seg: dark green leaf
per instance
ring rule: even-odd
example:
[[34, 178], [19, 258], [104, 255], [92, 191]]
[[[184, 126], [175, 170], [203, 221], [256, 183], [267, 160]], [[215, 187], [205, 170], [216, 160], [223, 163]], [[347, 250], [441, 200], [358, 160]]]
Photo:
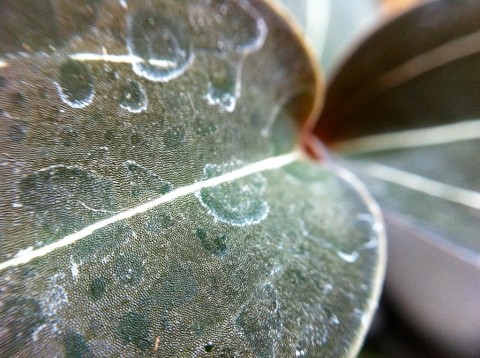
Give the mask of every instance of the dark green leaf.
[[[310, 162], [298, 149], [299, 127], [314, 114], [319, 101], [317, 69], [296, 34], [268, 3], [261, 1], [109, 1], [77, 3], [94, 10], [91, 17], [76, 16], [77, 6], [58, 0], [44, 6], [52, 20], [15, 21], [26, 18], [25, 9], [9, 2], [1, 5], [16, 15], [0, 21], [2, 33], [24, 32], [25, 36], [10, 38], [11, 46], [5, 48], [1, 58], [0, 195], [0, 356], [260, 356], [354, 356], [359, 349], [378, 298], [384, 267], [383, 226], [374, 202], [347, 171]], [[53, 41], [56, 25], [63, 37]], [[83, 32], [62, 31], [66, 26]]]
[[344, 63], [329, 85], [324, 110], [315, 130], [321, 138], [329, 143], [351, 138], [394, 131], [425, 127], [473, 118], [480, 116], [480, 83], [477, 75], [480, 71], [480, 3], [475, 0], [459, 1], [440, 0], [428, 2], [408, 12], [382, 27], [361, 44]]
[[379, 201], [385, 213], [389, 238], [389, 264], [386, 285], [387, 293], [398, 306], [404, 316], [437, 345], [453, 349], [461, 356], [477, 356], [480, 348], [479, 314], [476, 303], [480, 290], [478, 256], [480, 252], [479, 232], [480, 224], [480, 173], [478, 165], [480, 158], [480, 100], [480, 3], [476, 1], [457, 1], [439, 0], [426, 2], [383, 26], [359, 46], [345, 62], [328, 87], [325, 107], [316, 129], [319, 136], [341, 152], [353, 155], [349, 163], [361, 176]]

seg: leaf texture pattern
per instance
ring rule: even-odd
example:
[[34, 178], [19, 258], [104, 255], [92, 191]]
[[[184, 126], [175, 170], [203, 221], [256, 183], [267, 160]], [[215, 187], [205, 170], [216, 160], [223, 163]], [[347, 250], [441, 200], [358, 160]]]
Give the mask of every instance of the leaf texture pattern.
[[384, 249], [383, 227], [378, 209], [360, 184], [342, 168], [310, 162], [297, 150], [301, 126], [318, 113], [320, 87], [316, 68], [297, 35], [272, 5], [261, 1], [104, 1], [49, 2], [41, 5], [35, 22], [28, 21], [33, 15], [25, 10], [30, 2], [3, 2], [9, 15], [0, 20], [0, 30], [11, 34], [2, 45], [0, 100], [1, 104], [0, 295], [0, 356], [259, 356], [352, 356], [358, 351], [378, 298], [383, 271]]

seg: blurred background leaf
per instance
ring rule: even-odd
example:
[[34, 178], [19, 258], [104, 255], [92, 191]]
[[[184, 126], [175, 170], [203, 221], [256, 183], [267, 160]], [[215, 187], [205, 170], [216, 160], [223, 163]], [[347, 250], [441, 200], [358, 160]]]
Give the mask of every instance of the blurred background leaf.
[[311, 44], [317, 56], [320, 60], [322, 70], [328, 78], [338, 65], [342, 58], [349, 49], [352, 44], [366, 34], [378, 22], [380, 13], [378, 1], [372, 0], [358, 0], [354, 1], [346, 0], [279, 0], [288, 8], [304, 30], [307, 39]]
[[480, 351], [480, 306], [477, 299], [480, 295], [480, 242], [478, 234], [480, 227], [480, 120], [480, 44], [480, 3], [476, 1], [458, 1], [439, 0], [427, 2], [392, 19], [355, 48], [329, 82], [325, 106], [316, 128], [318, 136], [329, 143], [336, 152], [345, 156], [380, 202], [386, 214], [389, 238], [389, 262], [385, 293], [393, 307], [406, 322], [408, 327], [446, 354], [477, 356]]

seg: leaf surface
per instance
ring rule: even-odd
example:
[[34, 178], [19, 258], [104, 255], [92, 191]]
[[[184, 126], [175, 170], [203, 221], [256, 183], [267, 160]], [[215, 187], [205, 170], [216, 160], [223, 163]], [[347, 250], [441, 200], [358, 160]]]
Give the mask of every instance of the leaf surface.
[[361, 44], [344, 63], [329, 85], [321, 118], [317, 123], [316, 131], [322, 139], [330, 143], [356, 137], [417, 128], [422, 128], [475, 118], [480, 115], [480, 108], [477, 99], [480, 93], [479, 82], [474, 74], [479, 72], [480, 49], [479, 45], [480, 4], [476, 1], [464, 1], [460, 2], [442, 0], [429, 2], [396, 18], [379, 29]]
[[349, 155], [349, 165], [359, 174], [379, 201], [385, 213], [390, 242], [387, 290], [408, 318], [428, 336], [462, 355], [475, 355], [478, 351], [478, 328], [479, 312], [468, 303], [480, 293], [478, 257], [480, 251], [478, 232], [480, 221], [480, 187], [478, 166], [480, 149], [479, 101], [480, 85], [477, 74], [480, 69], [479, 41], [480, 21], [480, 7], [477, 1], [439, 1], [428, 2], [400, 16], [377, 31], [354, 51], [329, 85], [324, 111], [315, 130], [339, 152]]
[[310, 162], [297, 148], [301, 125], [318, 112], [319, 88], [317, 70], [298, 36], [272, 6], [262, 1], [113, 1], [65, 3], [57, 0], [42, 7], [37, 18], [15, 2], [1, 3], [8, 15], [0, 20], [1, 33], [13, 34], [2, 44], [0, 100], [1, 104], [0, 267], [0, 356], [116, 356], [355, 356], [366, 330], [378, 297], [383, 271], [383, 227], [374, 202], [352, 175], [339, 167]]

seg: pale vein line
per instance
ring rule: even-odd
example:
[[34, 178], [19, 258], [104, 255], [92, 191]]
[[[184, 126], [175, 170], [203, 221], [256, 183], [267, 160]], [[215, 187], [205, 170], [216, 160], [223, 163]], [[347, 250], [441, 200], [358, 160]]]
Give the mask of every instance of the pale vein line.
[[362, 161], [355, 167], [364, 173], [370, 176], [396, 184], [431, 196], [436, 197], [473, 208], [480, 211], [480, 193], [473, 191], [457, 187], [401, 170], [380, 164], [371, 162]]
[[480, 30], [472, 33], [438, 47], [416, 57], [404, 63], [398, 67], [388, 72], [381, 77], [379, 81], [381, 85], [389, 88], [397, 86], [410, 80], [424, 73], [443, 66], [447, 64], [460, 59], [480, 52]]
[[421, 129], [409, 130], [363, 137], [351, 140], [340, 142], [332, 146], [336, 151], [348, 154], [359, 154], [389, 150], [427, 146], [450, 143], [467, 140], [480, 139], [480, 120], [472, 120], [451, 124]]
[[69, 57], [74, 60], [85, 62], [92, 61], [98, 61], [114, 63], [124, 63], [128, 64], [145, 63], [156, 66], [166, 68], [172, 68], [178, 65], [176, 62], [167, 60], [151, 59], [146, 59], [133, 55], [114, 55], [110, 54], [82, 53], [77, 53], [69, 55]]
[[27, 263], [36, 258], [44, 256], [56, 250], [70, 245], [92, 234], [96, 231], [110, 225], [127, 219], [157, 207], [161, 205], [187, 195], [192, 194], [202, 189], [215, 186], [251, 175], [263, 171], [277, 169], [287, 165], [303, 157], [303, 154], [299, 151], [295, 151], [291, 153], [262, 160], [225, 174], [176, 189], [164, 195], [133, 208], [119, 213], [109, 218], [102, 220], [90, 225], [59, 240], [35, 250], [31, 249], [22, 250], [15, 257], [0, 264], [0, 271], [12, 267]]

